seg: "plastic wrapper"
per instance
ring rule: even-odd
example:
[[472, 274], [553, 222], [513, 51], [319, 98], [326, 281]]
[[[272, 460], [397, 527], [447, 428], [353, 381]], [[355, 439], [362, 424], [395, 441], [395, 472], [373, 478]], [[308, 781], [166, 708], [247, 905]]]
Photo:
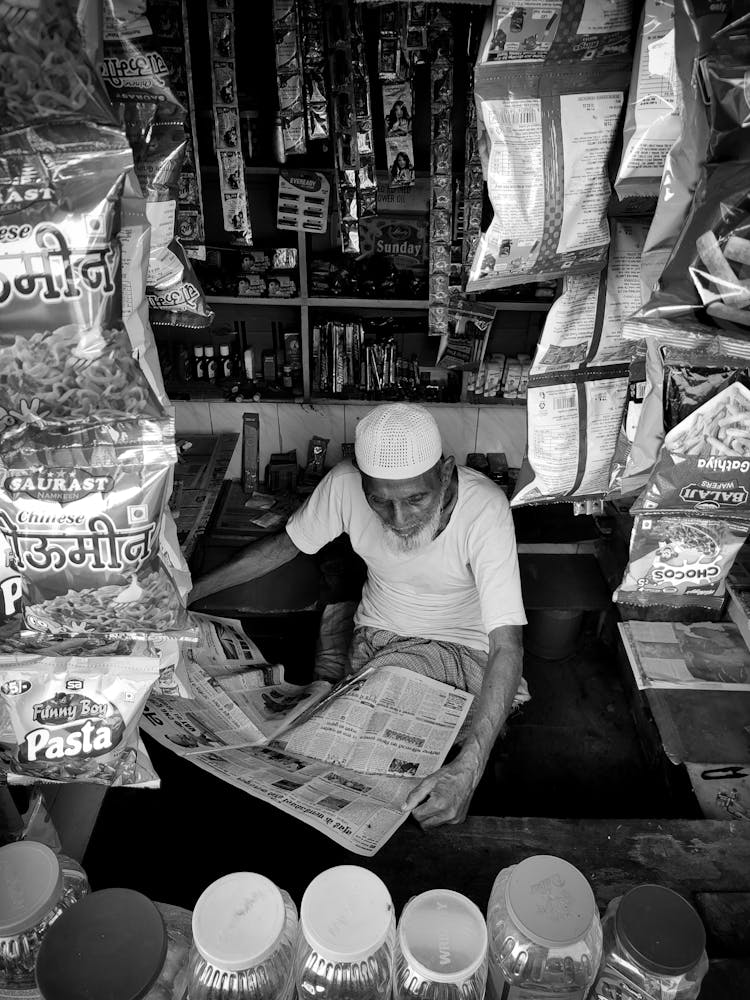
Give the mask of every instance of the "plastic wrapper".
[[562, 371], [629, 362], [636, 352], [636, 345], [621, 338], [622, 322], [640, 307], [641, 302], [639, 264], [647, 229], [645, 222], [612, 220], [612, 240], [606, 274], [576, 275], [564, 279], [562, 295], [552, 304], [543, 329], [531, 368], [532, 376], [550, 375]]
[[487, 230], [481, 235], [467, 284], [468, 291], [479, 291], [578, 273], [600, 272], [606, 261], [609, 233], [606, 211], [611, 191], [606, 167], [619, 123], [629, 69], [626, 58], [603, 66], [563, 65], [548, 68], [541, 65], [477, 65], [475, 75], [480, 154], [494, 216]]
[[482, 364], [497, 308], [494, 304], [473, 302], [466, 300], [459, 303], [457, 308], [448, 310], [447, 317], [449, 332], [442, 337], [437, 358], [437, 367], [465, 371], [477, 371]]
[[480, 59], [482, 63], [512, 62], [575, 61], [590, 62], [611, 57], [613, 53], [626, 53], [630, 47], [632, 5], [629, 0], [548, 0], [517, 5], [510, 0], [495, 0], [486, 22], [480, 46]]
[[741, 382], [746, 388], [750, 388], [750, 368], [747, 363], [730, 357], [664, 349], [663, 421], [665, 430], [670, 431], [711, 399], [735, 382]]
[[742, 517], [750, 523], [750, 390], [737, 381], [717, 393], [679, 422], [667, 433], [656, 465], [643, 492], [634, 505], [633, 511], [666, 510], [709, 515]]
[[631, 535], [629, 561], [622, 582], [613, 597], [616, 602], [644, 607], [653, 606], [678, 607], [697, 606], [717, 611], [723, 606], [726, 577], [748, 534], [748, 524], [730, 519], [689, 517], [684, 515], [637, 514]]
[[623, 133], [623, 150], [615, 183], [615, 192], [621, 200], [637, 197], [655, 200], [658, 196], [667, 155], [680, 134], [679, 95], [675, 50], [674, 5], [664, 0], [647, 0], [642, 12]]
[[29, 629], [48, 635], [101, 635], [107, 637], [141, 637], [153, 633], [182, 631], [189, 623], [167, 559], [162, 557], [162, 525], [171, 486], [171, 471], [177, 456], [169, 423], [139, 421], [56, 435], [43, 430], [26, 432], [22, 449], [5, 449], [0, 457], [0, 527], [10, 547], [12, 563], [22, 577], [24, 623]]
[[609, 490], [609, 474], [627, 399], [628, 387], [627, 367], [580, 372], [553, 380], [529, 380], [527, 394], [528, 444], [510, 506], [577, 500], [602, 497]]
[[13, 657], [0, 657], [0, 697], [8, 713], [17, 745], [7, 758], [9, 766], [8, 784], [83, 781], [111, 785], [140, 784], [138, 724], [149, 693], [159, 674], [158, 659], [145, 657], [38, 657], [32, 662], [16, 662]]

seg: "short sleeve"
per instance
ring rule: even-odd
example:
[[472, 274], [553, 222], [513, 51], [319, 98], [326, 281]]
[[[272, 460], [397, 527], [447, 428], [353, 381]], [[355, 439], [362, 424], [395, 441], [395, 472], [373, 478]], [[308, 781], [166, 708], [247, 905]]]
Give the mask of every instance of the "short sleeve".
[[475, 518], [468, 536], [469, 561], [475, 580], [479, 596], [483, 624], [488, 634], [497, 627], [509, 625], [523, 625], [527, 622], [523, 604], [514, 526], [509, 505], [504, 495], [499, 491], [488, 503], [483, 504], [481, 513]]
[[341, 467], [337, 466], [326, 475], [300, 509], [291, 516], [286, 526], [286, 531], [291, 540], [300, 551], [307, 554], [315, 553], [328, 543], [345, 531], [343, 510], [345, 477], [342, 473]]

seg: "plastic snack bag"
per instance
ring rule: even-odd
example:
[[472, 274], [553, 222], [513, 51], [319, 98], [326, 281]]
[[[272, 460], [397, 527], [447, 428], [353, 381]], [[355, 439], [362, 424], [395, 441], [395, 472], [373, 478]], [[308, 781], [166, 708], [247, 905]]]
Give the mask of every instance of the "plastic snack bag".
[[479, 291], [573, 274], [599, 272], [605, 265], [610, 236], [606, 212], [611, 191], [606, 167], [618, 126], [630, 69], [627, 59], [604, 66], [579, 64], [545, 67], [540, 65], [494, 64], [476, 66], [475, 79], [480, 154], [495, 217], [480, 238], [466, 290]]
[[139, 773], [138, 732], [138, 723], [152, 686], [159, 676], [158, 658], [128, 656], [103, 658], [36, 657], [33, 662], [15, 662], [12, 657], [0, 657], [0, 697], [8, 713], [17, 745], [9, 758], [8, 784], [81, 781], [112, 785], [142, 783], [143, 774]]
[[693, 518], [682, 515], [638, 514], [635, 518], [630, 544], [630, 558], [621, 584], [613, 596], [617, 603], [642, 606], [686, 607], [692, 605], [718, 611], [723, 605], [726, 577], [739, 550], [747, 538], [749, 524], [730, 519]]
[[24, 619], [28, 629], [51, 636], [97, 635], [112, 638], [147, 637], [149, 633], [182, 631], [187, 625], [187, 618], [168, 557], [163, 555], [162, 528], [176, 455], [169, 424], [142, 421], [62, 434], [29, 430], [19, 450], [5, 449], [0, 456], [0, 527], [11, 550], [12, 561], [22, 578]]
[[645, 489], [633, 507], [633, 511], [663, 510], [683, 511], [705, 515], [744, 517], [750, 523], [750, 391], [738, 382], [734, 382], [695, 410], [667, 433], [658, 461]]

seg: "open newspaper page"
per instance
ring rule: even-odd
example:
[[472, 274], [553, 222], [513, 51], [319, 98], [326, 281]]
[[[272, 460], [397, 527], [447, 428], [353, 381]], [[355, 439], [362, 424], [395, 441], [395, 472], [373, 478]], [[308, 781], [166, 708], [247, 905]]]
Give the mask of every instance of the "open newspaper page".
[[632, 621], [618, 624], [638, 688], [725, 690], [750, 691], [750, 652], [737, 626], [730, 623], [680, 623]]

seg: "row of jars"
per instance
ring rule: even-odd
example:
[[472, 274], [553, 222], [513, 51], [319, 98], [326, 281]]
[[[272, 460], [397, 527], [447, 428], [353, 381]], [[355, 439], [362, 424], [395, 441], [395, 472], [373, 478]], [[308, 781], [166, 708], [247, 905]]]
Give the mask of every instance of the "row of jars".
[[0, 998], [37, 996], [49, 1000], [289, 1000], [346, 1000], [480, 1000], [565, 1000], [639, 998], [695, 1000], [707, 967], [704, 927], [692, 906], [678, 894], [660, 885], [640, 885], [610, 903], [601, 921], [591, 887], [582, 874], [565, 860], [550, 855], [534, 856], [499, 872], [492, 888], [486, 918], [470, 899], [452, 890], [434, 889], [409, 899], [396, 925], [394, 906], [385, 884], [367, 869], [346, 865], [324, 871], [306, 887], [299, 913], [289, 895], [261, 874], [242, 872], [224, 876], [205, 889], [192, 912], [155, 903], [131, 889], [105, 889], [91, 894], [81, 867], [30, 841], [0, 847]]

